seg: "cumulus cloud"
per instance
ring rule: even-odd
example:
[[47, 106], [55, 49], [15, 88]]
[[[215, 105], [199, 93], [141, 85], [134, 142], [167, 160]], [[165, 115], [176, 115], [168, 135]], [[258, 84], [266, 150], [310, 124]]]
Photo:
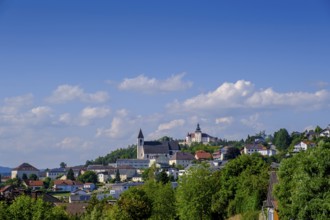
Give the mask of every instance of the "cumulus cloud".
[[176, 119], [178, 120], [173, 120], [167, 123], [160, 124], [158, 127], [158, 131], [169, 130], [179, 126], [181, 126], [185, 124], [185, 120], [181, 119]]
[[13, 97], [8, 97], [4, 99], [4, 104], [1, 108], [0, 106], [0, 113], [7, 115], [10, 115], [17, 114], [21, 108], [30, 106], [33, 104], [34, 96], [31, 94], [27, 94], [25, 95]]
[[247, 118], [245, 118], [241, 119], [241, 123], [246, 126], [251, 128], [255, 131], [259, 131], [264, 130], [264, 126], [260, 121], [260, 114], [258, 113], [251, 115]]
[[280, 93], [276, 92], [271, 88], [256, 90], [254, 86], [250, 81], [240, 80], [235, 83], [230, 83], [226, 82], [219, 86], [217, 89], [206, 94], [201, 94], [186, 100], [182, 102], [176, 101], [168, 105], [169, 108], [175, 111], [186, 111], [207, 110], [211, 110], [215, 111], [220, 110], [236, 109], [281, 108], [285, 107], [294, 108], [317, 108], [327, 104], [330, 98], [329, 92], [325, 90], [316, 91], [315, 93], [301, 92], [300, 91], [296, 92]]
[[178, 128], [183, 126], [185, 124], [185, 120], [183, 119], [176, 119], [165, 123], [159, 124], [158, 129], [155, 131], [149, 134], [149, 137], [152, 139], [157, 139], [163, 136], [167, 136], [171, 134], [168, 133], [173, 133], [173, 131], [177, 131]]
[[106, 102], [109, 98], [109, 97], [108, 93], [103, 91], [99, 91], [95, 93], [85, 93], [83, 89], [78, 86], [66, 85], [61, 85], [57, 87], [57, 88], [47, 100], [51, 103], [58, 104], [64, 103], [75, 100], [79, 100], [83, 102], [90, 102], [101, 103]]
[[109, 108], [101, 107], [87, 107], [83, 109], [80, 114], [80, 124], [81, 126], [85, 126], [89, 124], [92, 121], [90, 120], [101, 118], [107, 117], [110, 113], [111, 112]]
[[92, 147], [92, 143], [88, 141], [84, 141], [82, 138], [78, 137], [65, 137], [64, 139], [57, 143], [56, 142], [56, 146], [60, 147], [63, 150], [73, 150], [80, 151], [81, 149], [86, 150], [91, 148]]
[[50, 107], [46, 106], [38, 106], [40, 107], [36, 107], [32, 109], [31, 110], [31, 114], [32, 112], [35, 116], [40, 117], [47, 115], [49, 115], [51, 112], [52, 111]]
[[139, 119], [140, 118], [136, 117], [129, 116], [128, 111], [125, 109], [121, 109], [116, 112], [116, 113], [111, 122], [111, 126], [108, 128], [98, 128], [96, 133], [96, 137], [108, 137], [116, 139], [120, 139], [125, 137], [128, 135], [133, 133], [136, 129], [136, 123]]
[[226, 117], [216, 118], [215, 121], [216, 124], [229, 125], [233, 123], [234, 119], [234, 118], [230, 116], [231, 117]]
[[143, 74], [138, 76], [134, 78], [125, 78], [124, 81], [119, 84], [118, 88], [121, 90], [131, 90], [135, 91], [148, 93], [157, 92], [172, 92], [176, 91], [185, 90], [191, 87], [192, 86], [192, 82], [188, 81], [183, 81], [183, 77], [185, 76], [185, 72], [180, 74], [174, 75], [164, 80], [160, 80], [155, 78], [149, 78], [143, 75]]

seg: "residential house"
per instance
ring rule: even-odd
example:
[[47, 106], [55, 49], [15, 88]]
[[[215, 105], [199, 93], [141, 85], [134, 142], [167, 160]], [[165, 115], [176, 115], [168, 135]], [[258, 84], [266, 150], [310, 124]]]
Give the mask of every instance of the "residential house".
[[110, 178], [111, 180], [111, 175], [110, 177], [108, 170], [107, 172], [103, 172], [97, 173], [98, 178], [98, 182], [102, 183], [106, 183]]
[[39, 172], [41, 171], [28, 163], [23, 163], [17, 167], [13, 169], [12, 168], [11, 174], [11, 178], [18, 178], [22, 179], [24, 173], [25, 174], [26, 174], [28, 178], [31, 174], [35, 174], [39, 179]]
[[196, 151], [195, 155], [195, 159], [198, 160], [208, 160], [212, 159], [212, 155], [209, 153], [202, 150], [198, 150], [200, 151]]
[[134, 187], [139, 186], [145, 184], [142, 182], [133, 182], [135, 183], [129, 182], [125, 182], [123, 183], [119, 183], [111, 184], [110, 187], [111, 187], [110, 191], [110, 195], [115, 198], [118, 199], [121, 193], [122, 193], [127, 190], [131, 187]]
[[212, 155], [212, 158], [215, 160], [221, 160], [221, 150], [217, 150], [219, 151], [215, 151]]
[[268, 148], [261, 144], [258, 144], [254, 143], [256, 144], [251, 144], [245, 145], [243, 150], [244, 154], [248, 154], [250, 155], [254, 153], [258, 153], [264, 156], [271, 156], [276, 154], [276, 150], [272, 148], [268, 149]]
[[320, 137], [330, 137], [330, 124], [328, 127], [320, 132]]
[[121, 181], [126, 181], [124, 180], [130, 179], [134, 176], [137, 174], [135, 173], [137, 173], [135, 168], [131, 166], [127, 166], [127, 165], [125, 166], [120, 166], [116, 168], [113, 169], [111, 174], [111, 178], [114, 179], [116, 178], [116, 174], [117, 170], [118, 169], [120, 176]]
[[297, 153], [298, 152], [302, 151], [303, 150], [307, 150], [309, 148], [314, 147], [317, 145], [313, 142], [309, 141], [301, 141], [295, 145], [294, 146], [293, 152]]
[[149, 168], [150, 159], [117, 159], [116, 163], [117, 165], [117, 167], [122, 166], [131, 166], [137, 169], [144, 169]]
[[197, 127], [195, 131], [196, 132], [188, 133], [185, 139], [185, 143], [188, 145], [192, 145], [190, 144], [195, 143], [209, 144], [218, 140], [218, 138], [214, 137], [211, 136], [205, 133], [202, 133], [201, 129], [199, 124], [197, 124]]
[[135, 174], [132, 178], [132, 182], [143, 182], [143, 179], [141, 174]]
[[71, 195], [69, 197], [69, 203], [77, 203], [86, 202], [90, 200], [91, 196], [91, 195], [84, 190], [79, 189], [71, 193]]
[[313, 130], [306, 131], [308, 130], [306, 130], [304, 134], [304, 135], [307, 139], [311, 141], [312, 140], [318, 136], [318, 134]]
[[83, 189], [90, 192], [95, 190], [96, 189], [96, 185], [93, 183], [84, 183], [83, 185]]
[[184, 167], [186, 167], [191, 164], [194, 159], [195, 159], [194, 155], [191, 154], [186, 152], [177, 152], [170, 158], [169, 163], [171, 165], [180, 165]]
[[24, 183], [23, 184], [27, 187], [32, 190], [39, 190], [43, 188], [44, 186], [44, 185], [43, 181], [39, 180], [26, 180], [22, 182]]
[[277, 202], [274, 197], [273, 192], [274, 187], [278, 182], [277, 176], [275, 171], [271, 171], [270, 176], [269, 185], [267, 195], [267, 199], [268, 200], [264, 201], [263, 208], [263, 212], [262, 212], [263, 214], [265, 210], [267, 214], [267, 220], [277, 220], [279, 219], [278, 210], [278, 206]]
[[54, 180], [58, 177], [61, 176], [66, 175], [67, 171], [66, 168], [53, 168], [55, 169], [51, 169], [47, 171], [46, 172], [46, 177], [48, 177], [52, 179], [53, 180]]
[[90, 165], [87, 167], [87, 171], [92, 171], [96, 173], [105, 172], [109, 170], [114, 169], [115, 168], [111, 166], [99, 165]]
[[137, 159], [152, 159], [160, 157], [158, 156], [163, 156], [167, 158], [169, 158], [176, 152], [180, 151], [180, 147], [177, 141], [144, 141], [144, 137], [141, 129], [140, 129], [137, 140]]
[[73, 192], [77, 190], [77, 189], [81, 189], [83, 188], [83, 184], [82, 183], [78, 181], [68, 180], [54, 180], [54, 184], [53, 189], [55, 191], [64, 191]]

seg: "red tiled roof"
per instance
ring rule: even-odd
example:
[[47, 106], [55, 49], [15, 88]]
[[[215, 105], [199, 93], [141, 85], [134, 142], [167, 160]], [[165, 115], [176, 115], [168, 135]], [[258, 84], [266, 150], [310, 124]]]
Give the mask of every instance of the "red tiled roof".
[[209, 153], [202, 150], [198, 151], [195, 153], [195, 158], [198, 159], [211, 159], [212, 157], [213, 156]]
[[40, 187], [44, 185], [43, 181], [37, 180], [27, 180], [26, 182], [27, 186], [31, 186], [29, 187], [36, 186], [40, 186]]

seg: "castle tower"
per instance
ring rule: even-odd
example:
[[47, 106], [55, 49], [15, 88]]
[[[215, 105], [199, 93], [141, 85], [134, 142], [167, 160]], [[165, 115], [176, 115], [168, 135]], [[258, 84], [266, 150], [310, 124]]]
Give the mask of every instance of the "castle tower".
[[143, 152], [144, 141], [144, 137], [141, 129], [140, 129], [137, 139], [137, 159], [144, 159]]

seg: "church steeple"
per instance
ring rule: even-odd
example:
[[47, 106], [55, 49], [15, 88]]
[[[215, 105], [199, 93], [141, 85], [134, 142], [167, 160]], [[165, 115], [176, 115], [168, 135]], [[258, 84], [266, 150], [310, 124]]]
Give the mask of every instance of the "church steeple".
[[137, 139], [137, 159], [143, 159], [143, 151], [144, 141], [144, 137], [141, 129], [140, 129]]
[[141, 128], [138, 135], [138, 139], [142, 138], [143, 140], [144, 138]]

